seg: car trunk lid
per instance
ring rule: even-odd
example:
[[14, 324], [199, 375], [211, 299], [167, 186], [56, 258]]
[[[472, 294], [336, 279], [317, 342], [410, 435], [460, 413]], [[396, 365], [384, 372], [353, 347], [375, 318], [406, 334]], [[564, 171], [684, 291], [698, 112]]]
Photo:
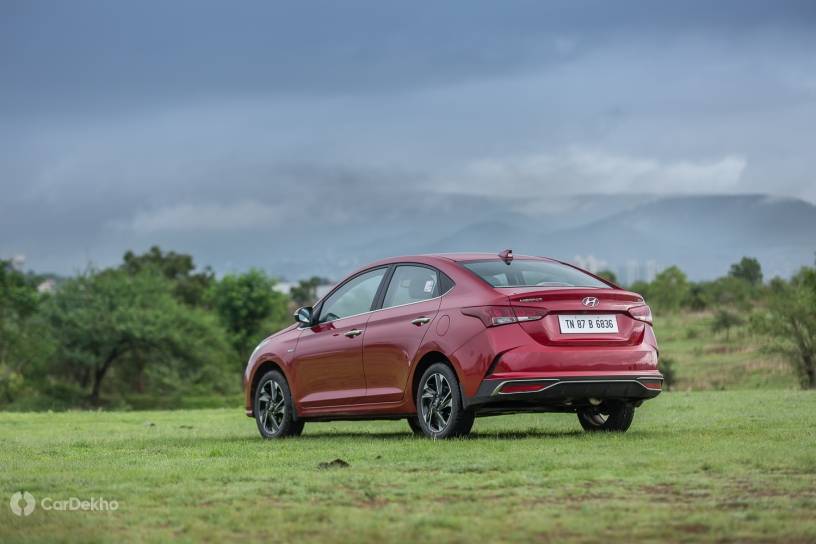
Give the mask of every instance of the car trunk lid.
[[511, 305], [515, 308], [533, 308], [546, 311], [546, 315], [541, 319], [519, 323], [521, 327], [538, 342], [545, 345], [635, 345], [641, 341], [645, 330], [646, 323], [635, 319], [628, 313], [631, 308], [644, 305], [643, 298], [635, 293], [619, 289], [575, 288], [555, 288], [551, 289], [531, 288], [514, 288], [507, 294]]

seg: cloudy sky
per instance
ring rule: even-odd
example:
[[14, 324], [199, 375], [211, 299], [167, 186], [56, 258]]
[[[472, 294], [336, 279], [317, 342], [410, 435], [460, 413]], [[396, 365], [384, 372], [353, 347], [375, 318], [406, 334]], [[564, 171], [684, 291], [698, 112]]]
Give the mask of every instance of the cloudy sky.
[[307, 223], [307, 231], [341, 235], [345, 226], [363, 217], [376, 220], [384, 210], [408, 216], [417, 204], [440, 193], [482, 199], [592, 193], [768, 193], [816, 201], [816, 3], [812, 2], [496, 2], [187, 2], [52, 1], [6, 0], [0, 3], [0, 256], [25, 254], [32, 269], [71, 272], [89, 262], [112, 265], [127, 248], [143, 249], [153, 242], [198, 251], [197, 257], [221, 270], [234, 265], [218, 243], [237, 233], [266, 247]]

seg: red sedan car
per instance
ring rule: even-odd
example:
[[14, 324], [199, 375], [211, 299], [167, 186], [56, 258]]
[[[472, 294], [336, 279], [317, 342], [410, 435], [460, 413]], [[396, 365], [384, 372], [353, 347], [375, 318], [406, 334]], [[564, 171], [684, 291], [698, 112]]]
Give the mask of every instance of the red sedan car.
[[575, 412], [583, 428], [589, 431], [625, 431], [630, 426], [637, 406], [661, 393], [663, 377], [657, 369], [658, 351], [650, 309], [641, 297], [577, 267], [548, 258], [515, 256], [508, 249], [499, 254], [440, 254], [390, 258], [370, 264], [346, 278], [313, 307], [298, 308], [294, 325], [265, 339], [253, 352], [244, 375], [246, 414], [255, 418], [261, 435], [267, 439], [301, 434], [306, 421], [353, 419], [407, 419], [413, 432], [435, 438], [462, 436], [469, 432], [476, 416], [520, 412]]

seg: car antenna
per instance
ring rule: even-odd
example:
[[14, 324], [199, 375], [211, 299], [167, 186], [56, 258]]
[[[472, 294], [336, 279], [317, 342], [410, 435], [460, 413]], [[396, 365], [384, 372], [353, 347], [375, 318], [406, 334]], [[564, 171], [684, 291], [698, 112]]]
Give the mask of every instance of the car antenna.
[[504, 264], [510, 265], [513, 259], [513, 254], [512, 249], [506, 249], [502, 251], [497, 255], [506, 263]]

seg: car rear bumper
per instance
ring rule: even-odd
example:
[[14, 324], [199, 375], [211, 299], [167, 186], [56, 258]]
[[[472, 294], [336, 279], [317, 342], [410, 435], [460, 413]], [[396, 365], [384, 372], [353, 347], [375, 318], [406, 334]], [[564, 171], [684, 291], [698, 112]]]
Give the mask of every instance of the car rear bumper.
[[519, 375], [490, 376], [481, 382], [476, 395], [464, 399], [466, 407], [480, 410], [511, 411], [536, 410], [568, 411], [575, 408], [611, 400], [616, 400], [637, 403], [656, 397], [662, 390], [663, 377], [657, 370], [635, 373], [620, 372], [597, 374], [582, 372], [567, 373], [559, 375], [551, 374], [543, 374], [539, 376]]

